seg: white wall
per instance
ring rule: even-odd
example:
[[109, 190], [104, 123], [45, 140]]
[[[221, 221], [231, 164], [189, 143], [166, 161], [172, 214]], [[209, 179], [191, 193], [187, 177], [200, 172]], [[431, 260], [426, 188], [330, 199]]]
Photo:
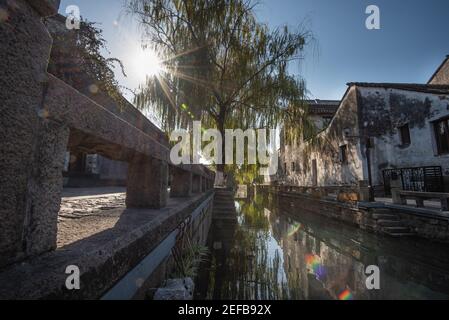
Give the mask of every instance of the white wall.
[[[389, 114], [390, 122], [377, 119], [377, 123], [385, 128], [386, 133], [374, 139], [374, 146], [372, 157], [372, 168], [374, 184], [382, 185], [382, 170], [386, 168], [393, 168], [427, 166], [442, 166], [444, 172], [449, 177], [449, 155], [437, 155], [432, 122], [449, 115], [449, 95], [423, 93], [394, 89], [374, 88], [358, 88], [363, 101], [362, 108], [370, 108], [369, 100], [383, 100], [385, 111]], [[407, 147], [402, 147], [399, 133], [396, 127], [409, 122], [411, 144]], [[409, 112], [402, 112], [407, 108]]]

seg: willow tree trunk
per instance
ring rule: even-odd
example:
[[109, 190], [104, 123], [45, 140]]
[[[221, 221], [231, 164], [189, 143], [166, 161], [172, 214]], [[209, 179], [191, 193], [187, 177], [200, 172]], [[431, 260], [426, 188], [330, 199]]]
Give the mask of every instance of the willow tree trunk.
[[217, 122], [217, 126], [222, 138], [222, 143], [221, 147], [222, 151], [221, 156], [220, 163], [217, 164], [217, 171], [215, 184], [218, 186], [226, 186], [225, 165], [225, 145], [226, 147], [225, 140], [225, 113], [221, 110], [220, 115], [220, 116]]

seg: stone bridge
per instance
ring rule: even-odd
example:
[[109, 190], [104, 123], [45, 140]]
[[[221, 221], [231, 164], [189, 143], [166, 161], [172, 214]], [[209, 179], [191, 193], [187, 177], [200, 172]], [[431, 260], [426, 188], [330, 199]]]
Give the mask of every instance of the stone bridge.
[[[2, 2], [0, 9], [6, 12], [6, 18], [0, 22], [1, 47], [0, 52], [1, 121], [0, 164], [0, 298], [99, 298], [135, 268], [188, 216], [202, 208], [202, 213], [211, 206], [214, 173], [202, 165], [174, 166], [169, 159], [169, 144], [165, 135], [142, 115], [134, 122], [129, 121], [47, 72], [52, 42], [51, 37], [41, 18], [56, 14], [59, 7], [59, 0], [18, 0]], [[62, 175], [65, 151], [75, 148], [129, 163], [126, 196], [126, 207], [115, 211], [114, 225], [91, 236], [56, 250], [58, 219], [63, 181]], [[78, 265], [81, 270], [82, 290], [70, 291], [65, 289], [66, 265]], [[127, 291], [129, 298], [136, 296], [145, 279], [139, 279], [140, 284]], [[169, 171], [172, 178], [168, 193]]]

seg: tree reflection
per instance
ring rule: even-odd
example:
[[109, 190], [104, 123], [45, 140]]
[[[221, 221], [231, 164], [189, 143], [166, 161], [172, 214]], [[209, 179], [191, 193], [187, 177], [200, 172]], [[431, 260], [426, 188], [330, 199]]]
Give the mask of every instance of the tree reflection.
[[[398, 299], [449, 298], [449, 277], [446, 271], [449, 267], [449, 257], [447, 246], [432, 244], [425, 242], [399, 242], [395, 239], [381, 238], [352, 227], [312, 214], [307, 214], [288, 199], [278, 199], [265, 194], [258, 194], [255, 198], [237, 203], [237, 219], [232, 223], [224, 221], [214, 221], [210, 236], [211, 255], [210, 264], [203, 269], [205, 279], [199, 282], [199, 291], [196, 298], [207, 299], [345, 299]], [[381, 279], [381, 290], [369, 291], [365, 285], [365, 267], [372, 264], [378, 265], [383, 273]]]

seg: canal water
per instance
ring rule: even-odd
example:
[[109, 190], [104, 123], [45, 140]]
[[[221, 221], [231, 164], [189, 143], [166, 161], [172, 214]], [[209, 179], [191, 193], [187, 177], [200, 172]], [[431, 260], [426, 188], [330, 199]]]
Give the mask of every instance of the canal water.
[[[375, 235], [324, 217], [304, 212], [291, 200], [260, 194], [252, 199], [236, 202], [237, 215], [235, 219], [214, 221], [209, 234], [208, 244], [210, 252], [209, 258], [200, 268], [196, 282], [195, 299], [297, 299], [332, 299], [347, 300], [370, 299], [449, 299], [449, 246], [419, 239], [403, 238], [399, 239]], [[378, 266], [380, 290], [368, 290], [366, 283], [366, 268], [371, 265]]]

